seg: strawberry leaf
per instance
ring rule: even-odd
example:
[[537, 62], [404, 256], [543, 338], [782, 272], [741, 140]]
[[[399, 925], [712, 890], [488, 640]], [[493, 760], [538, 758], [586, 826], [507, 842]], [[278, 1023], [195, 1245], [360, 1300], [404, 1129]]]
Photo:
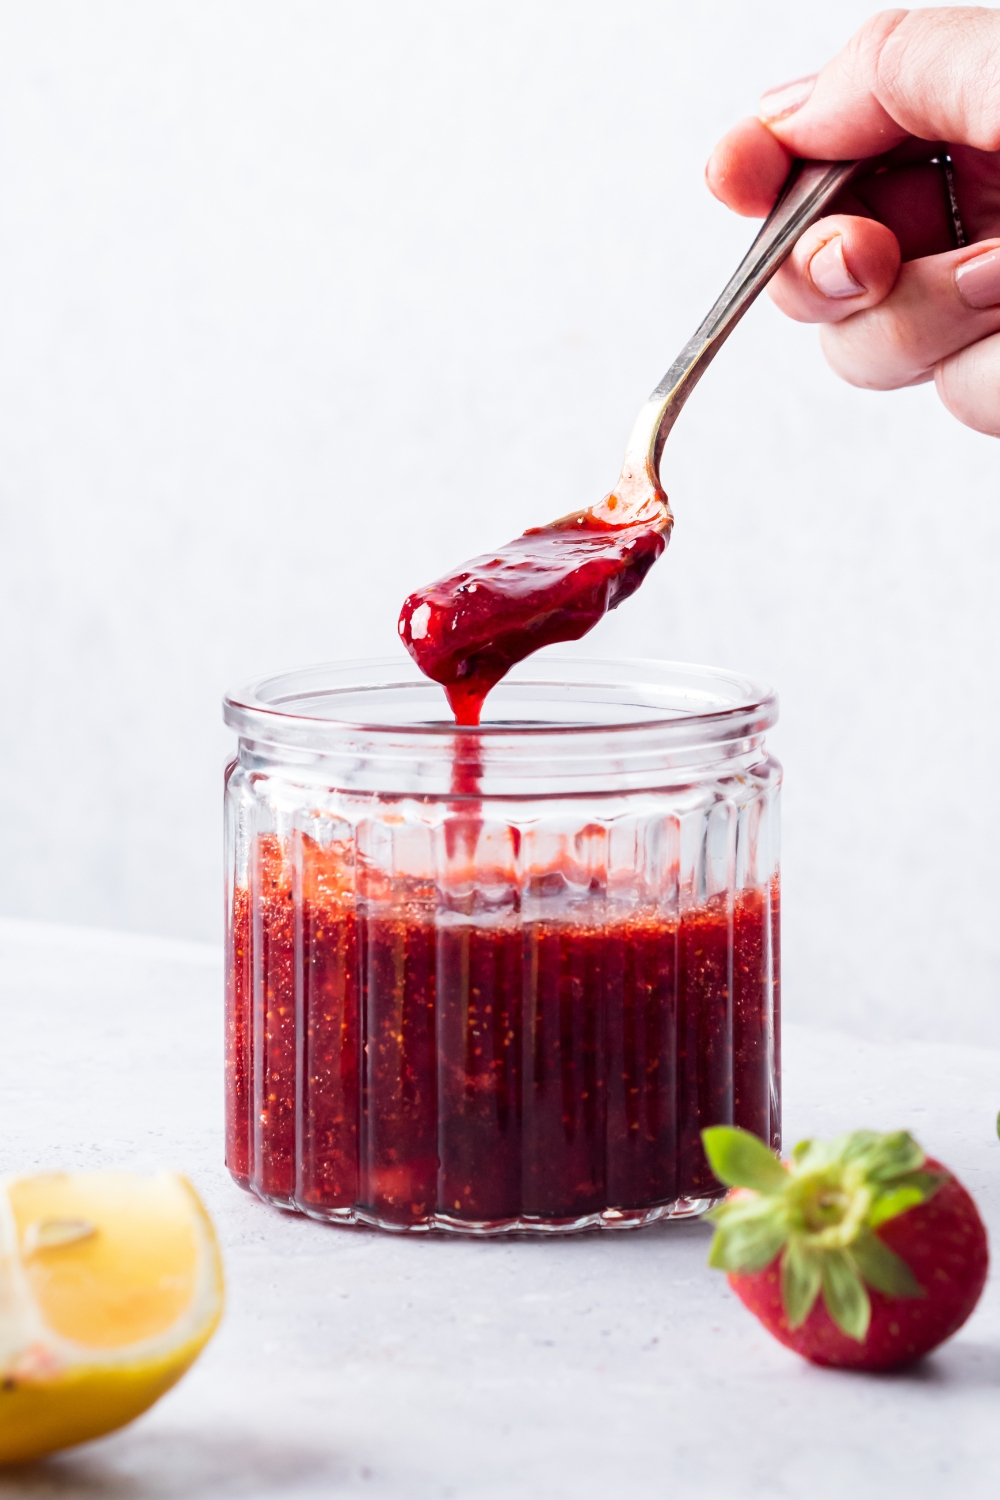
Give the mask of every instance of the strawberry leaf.
[[829, 1144], [833, 1153], [846, 1161], [858, 1161], [878, 1152], [882, 1144], [891, 1138], [869, 1130], [860, 1130], [837, 1138]]
[[781, 1288], [782, 1302], [790, 1328], [795, 1329], [805, 1321], [814, 1304], [821, 1287], [821, 1257], [804, 1250], [796, 1240], [791, 1240], [786, 1247], [781, 1263]]
[[859, 1342], [864, 1342], [869, 1327], [871, 1312], [870, 1300], [864, 1285], [848, 1256], [841, 1250], [828, 1250], [822, 1256], [821, 1279], [824, 1302], [832, 1320], [847, 1336]]
[[748, 1188], [769, 1195], [783, 1192], [788, 1184], [788, 1172], [763, 1142], [751, 1133], [730, 1126], [715, 1126], [702, 1131], [702, 1141], [711, 1168], [718, 1180], [728, 1186]]
[[851, 1247], [850, 1255], [865, 1282], [876, 1290], [888, 1296], [900, 1298], [923, 1298], [926, 1294], [924, 1289], [917, 1281], [909, 1265], [874, 1234], [862, 1234]]
[[876, 1183], [890, 1183], [905, 1175], [913, 1173], [921, 1168], [926, 1158], [923, 1150], [908, 1132], [901, 1131], [882, 1136], [875, 1136], [869, 1148], [859, 1155], [865, 1166], [868, 1179]]
[[880, 1196], [873, 1205], [867, 1217], [868, 1226], [873, 1229], [922, 1202], [924, 1196], [918, 1188], [907, 1186], [896, 1188]]
[[748, 1274], [763, 1269], [774, 1260], [787, 1239], [787, 1220], [783, 1206], [772, 1198], [755, 1197], [748, 1199], [729, 1200], [711, 1213], [718, 1226], [709, 1254], [709, 1266], [732, 1272]]
[[942, 1174], [916, 1171], [905, 1176], [889, 1186], [877, 1196], [867, 1216], [867, 1224], [873, 1229], [913, 1207], [928, 1200], [937, 1190], [945, 1179]]

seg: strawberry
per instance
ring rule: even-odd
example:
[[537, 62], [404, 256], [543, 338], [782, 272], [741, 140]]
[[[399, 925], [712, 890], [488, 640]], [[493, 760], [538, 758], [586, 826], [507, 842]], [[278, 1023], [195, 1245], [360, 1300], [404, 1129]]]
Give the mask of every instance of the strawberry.
[[827, 1142], [800, 1142], [789, 1161], [781, 1164], [761, 1140], [742, 1130], [721, 1126], [703, 1131], [705, 1151], [716, 1178], [734, 1190], [710, 1215], [717, 1225], [708, 1263], [729, 1272], [729, 1281], [739, 1298], [780, 1342], [814, 1363], [869, 1371], [884, 1370], [912, 1362], [944, 1342], [967, 1320], [982, 1293], [988, 1269], [987, 1234], [973, 1199], [948, 1169], [927, 1156], [909, 1134], [858, 1131]]

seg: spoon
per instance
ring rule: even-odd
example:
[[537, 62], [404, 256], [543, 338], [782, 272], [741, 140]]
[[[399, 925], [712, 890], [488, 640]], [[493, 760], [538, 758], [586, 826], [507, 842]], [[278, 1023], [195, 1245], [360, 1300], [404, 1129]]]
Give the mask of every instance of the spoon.
[[674, 520], [658, 477], [663, 444], [687, 397], [719, 348], [798, 240], [860, 166], [858, 162], [795, 162], [781, 196], [733, 278], [641, 411], [630, 438], [618, 485], [596, 505], [529, 531], [493, 552], [477, 558], [405, 599], [397, 625], [403, 644], [426, 675], [443, 685], [459, 725], [477, 727], [486, 695], [514, 664], [544, 645], [580, 638], [606, 614], [634, 592], [665, 547]]
[[628, 442], [621, 475], [612, 493], [592, 509], [596, 516], [622, 524], [622, 506], [627, 516], [651, 502], [664, 500], [659, 478], [659, 467], [665, 441], [689, 395], [730, 333], [792, 250], [803, 232], [821, 217], [831, 200], [866, 163], [859, 161], [826, 162], [796, 160], [771, 213], [725, 289], [641, 409]]

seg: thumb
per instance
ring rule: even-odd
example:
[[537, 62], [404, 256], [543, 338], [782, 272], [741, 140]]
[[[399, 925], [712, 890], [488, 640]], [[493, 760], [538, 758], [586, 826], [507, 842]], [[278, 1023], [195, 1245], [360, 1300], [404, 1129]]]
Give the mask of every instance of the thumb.
[[1000, 150], [1000, 96], [995, 81], [1000, 73], [1000, 12], [991, 9], [966, 7], [885, 11], [869, 19], [845, 47], [818, 75], [810, 94], [807, 82], [764, 94], [759, 116], [792, 154], [817, 159], [845, 159], [874, 156], [892, 149], [908, 136], [973, 146], [984, 151]]

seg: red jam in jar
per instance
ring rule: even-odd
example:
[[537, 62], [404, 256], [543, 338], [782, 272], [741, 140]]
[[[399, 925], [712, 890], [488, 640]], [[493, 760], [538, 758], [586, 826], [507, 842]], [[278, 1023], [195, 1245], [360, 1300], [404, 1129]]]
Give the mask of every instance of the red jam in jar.
[[[629, 1226], [701, 1211], [720, 1191], [702, 1155], [700, 1129], [731, 1121], [780, 1146], [777, 813], [778, 767], [765, 752], [762, 733], [775, 718], [774, 697], [731, 675], [652, 663], [626, 664], [534, 661], [521, 665], [489, 698], [495, 718], [476, 733], [433, 720], [436, 687], [392, 666], [333, 667], [267, 681], [227, 700], [227, 719], [240, 733], [240, 753], [228, 776], [227, 1165], [238, 1182], [269, 1201], [327, 1219], [399, 1229], [443, 1228], [474, 1233]], [[454, 764], [475, 755], [475, 793], [457, 794]]]

